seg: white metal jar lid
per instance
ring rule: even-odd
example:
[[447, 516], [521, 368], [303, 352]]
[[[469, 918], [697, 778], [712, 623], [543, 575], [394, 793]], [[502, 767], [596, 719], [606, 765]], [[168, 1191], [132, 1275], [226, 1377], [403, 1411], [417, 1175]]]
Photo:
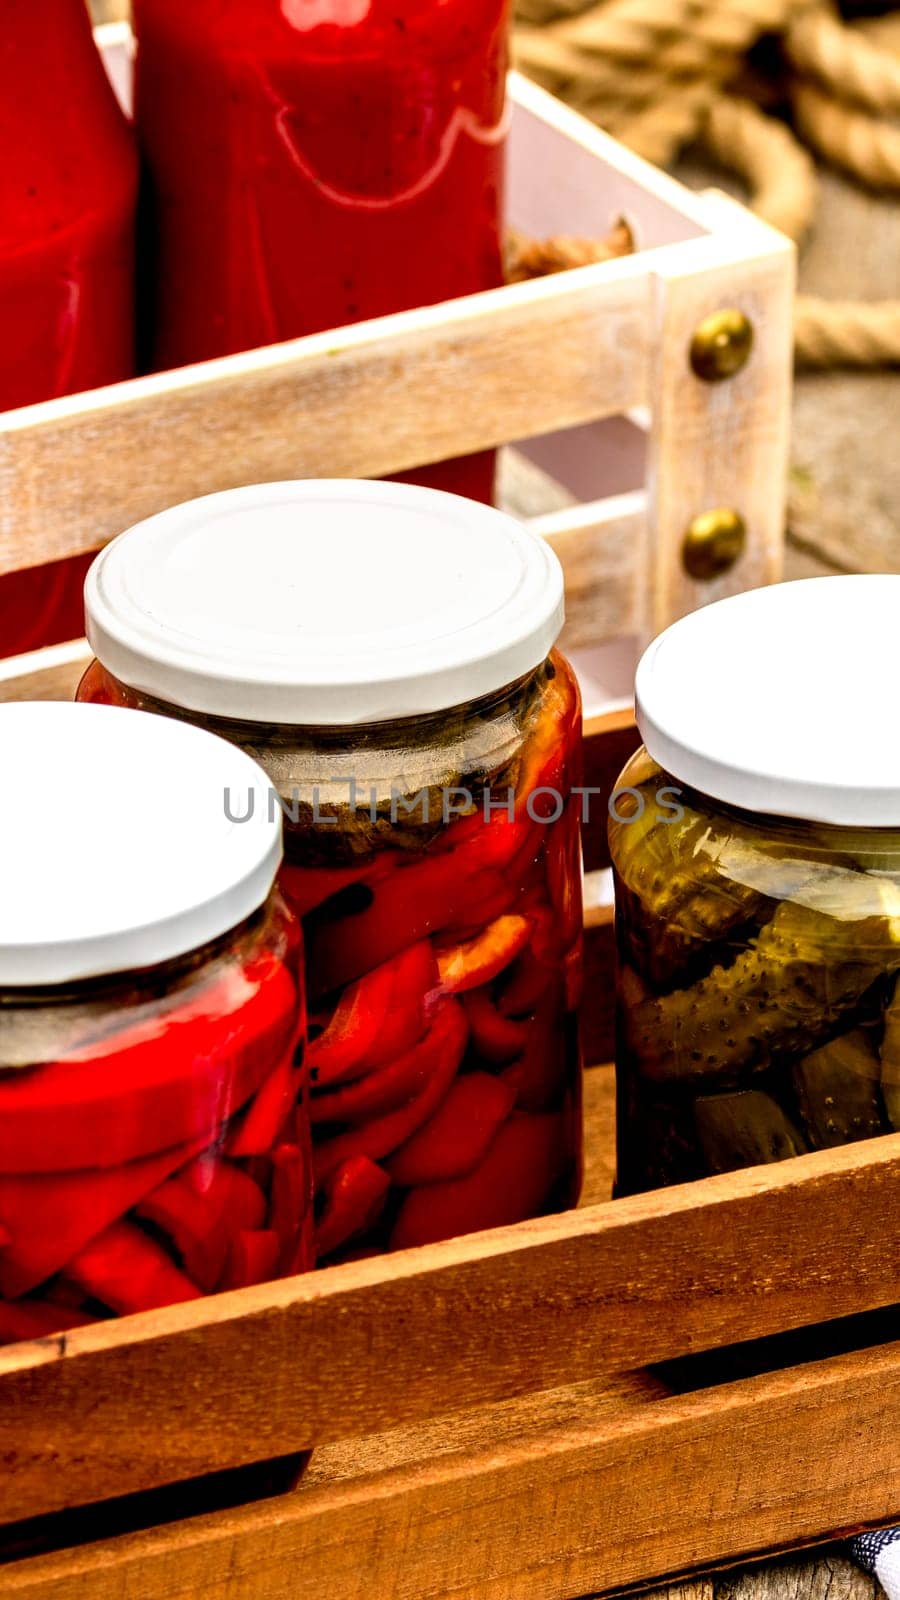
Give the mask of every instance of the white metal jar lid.
[[756, 590], [715, 603], [676, 622], [649, 647], [639, 664], [636, 683], [637, 721], [648, 752], [671, 776], [711, 797], [754, 812], [847, 826], [900, 827], [900, 738], [897, 731], [900, 700], [900, 575], [862, 575], [811, 579]]
[[502, 688], [536, 667], [553, 646], [563, 623], [563, 576], [558, 560], [543, 540], [512, 518], [460, 497], [395, 483], [309, 480], [243, 488], [203, 498], [155, 516], [124, 533], [98, 556], [86, 583], [87, 634], [96, 655], [112, 674], [133, 688], [192, 710], [240, 719], [310, 725], [369, 723], [446, 709]]
[[190, 952], [236, 927], [264, 903], [276, 876], [282, 853], [280, 810], [268, 804], [268, 783], [261, 769], [238, 748], [194, 726], [141, 712], [101, 706], [48, 703], [14, 703], [0, 706], [0, 749], [3, 765], [0, 804], [0, 987], [47, 986], [152, 966]]

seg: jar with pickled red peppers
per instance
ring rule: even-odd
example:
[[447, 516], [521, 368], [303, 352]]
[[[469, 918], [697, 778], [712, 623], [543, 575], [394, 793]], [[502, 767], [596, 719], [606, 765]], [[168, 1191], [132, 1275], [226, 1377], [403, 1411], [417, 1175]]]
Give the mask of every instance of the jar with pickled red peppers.
[[[509, 0], [190, 0], [135, 0], [137, 124], [146, 170], [145, 246], [155, 263], [147, 275], [148, 362], [157, 369], [208, 359], [494, 288], [503, 282], [502, 246]], [[435, 485], [489, 501], [493, 493], [494, 453], [438, 467]]]
[[610, 824], [619, 956], [619, 1188], [624, 1194], [900, 1131], [900, 747], [893, 737], [896, 620], [900, 612], [900, 576], [862, 576], [796, 582], [722, 601], [674, 624], [649, 648], [638, 669], [635, 702], [644, 746], [622, 774]]
[[87, 584], [87, 625], [95, 655], [78, 694], [202, 722], [245, 747], [266, 769], [287, 821], [283, 888], [303, 920], [306, 945], [319, 1258], [415, 1245], [567, 1208], [579, 1194], [581, 1139], [578, 1009], [581, 958], [580, 773], [580, 703], [573, 672], [552, 647], [562, 624], [562, 569], [545, 543], [508, 517], [457, 497], [406, 485], [341, 482], [270, 485], [217, 495], [162, 514], [119, 537], [97, 560]]
[[227, 820], [224, 796], [231, 788], [265, 797], [265, 776], [243, 753], [200, 729], [127, 710], [80, 705], [20, 703], [0, 707], [4, 776], [0, 794], [0, 1343], [38, 1337], [307, 1270], [312, 1266], [312, 1186], [307, 1095], [302, 1061], [303, 1001], [300, 928], [274, 884], [282, 853], [280, 822], [261, 811], [244, 826]]

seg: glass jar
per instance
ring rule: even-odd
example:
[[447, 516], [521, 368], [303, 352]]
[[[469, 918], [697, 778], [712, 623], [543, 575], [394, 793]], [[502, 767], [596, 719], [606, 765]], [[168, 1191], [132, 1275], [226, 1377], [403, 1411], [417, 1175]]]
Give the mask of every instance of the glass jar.
[[[134, 228], [137, 186], [137, 153], [93, 40], [85, 0], [5, 0], [0, 35], [0, 376], [0, 412], [111, 383], [132, 375], [134, 368]], [[79, 558], [0, 577], [0, 654], [12, 654], [80, 636], [83, 586], [89, 559]]]
[[637, 672], [637, 709], [645, 746], [626, 767], [611, 805], [610, 843], [615, 875], [619, 978], [619, 1190], [628, 1193], [831, 1147], [900, 1129], [900, 766], [894, 742], [884, 736], [892, 710], [892, 656], [900, 577], [812, 579], [723, 601], [674, 625], [649, 649]]
[[[152, 367], [175, 367], [493, 288], [501, 283], [508, 0], [191, 0], [134, 0], [137, 39], [136, 118], [149, 180], [146, 241], [156, 260], [147, 275]], [[439, 486], [490, 500], [494, 458], [492, 454], [443, 467]]]
[[580, 703], [574, 675], [552, 646], [562, 622], [562, 574], [550, 548], [509, 518], [456, 497], [396, 484], [305, 483], [235, 491], [165, 513], [122, 536], [99, 557], [87, 584], [88, 631], [97, 657], [78, 694], [201, 721], [249, 751], [267, 771], [286, 816], [285, 891], [304, 920], [311, 1016], [309, 1053], [321, 1258], [417, 1244], [530, 1217], [574, 1204], [580, 1185], [580, 1064], [577, 1015], [581, 954], [580, 802]]
[[230, 784], [265, 795], [264, 775], [242, 753], [196, 728], [113, 708], [25, 703], [0, 706], [5, 781], [0, 792], [0, 853], [4, 891], [0, 906], [0, 1343], [55, 1333], [117, 1314], [140, 1312], [312, 1268], [312, 1166], [305, 1075], [295, 1058], [304, 1027], [299, 925], [273, 884], [281, 856], [280, 826], [260, 817], [243, 828], [227, 821], [223, 796]]

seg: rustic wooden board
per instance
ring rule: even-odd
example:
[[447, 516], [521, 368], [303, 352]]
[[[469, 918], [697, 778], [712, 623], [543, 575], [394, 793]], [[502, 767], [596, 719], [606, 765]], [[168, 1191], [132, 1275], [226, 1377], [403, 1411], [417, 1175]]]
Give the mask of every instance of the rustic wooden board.
[[0, 419], [0, 572], [93, 550], [142, 517], [215, 489], [295, 477], [378, 477], [627, 409], [647, 399], [647, 341], [651, 318], [652, 278], [635, 257], [569, 273], [563, 294], [558, 277], [515, 286], [102, 390], [9, 413]]
[[499, 1418], [492, 1408], [445, 1423], [437, 1454], [419, 1455], [409, 1440], [368, 1439], [359, 1458], [363, 1471], [329, 1478], [325, 1466], [287, 1497], [12, 1565], [0, 1573], [0, 1595], [28, 1600], [281, 1600], [360, 1600], [389, 1595], [395, 1600], [551, 1600], [638, 1584], [658, 1575], [811, 1541], [827, 1529], [839, 1532], [893, 1516], [900, 1507], [900, 1464], [895, 1447], [900, 1414], [900, 1346], [891, 1345], [677, 1397], [591, 1385], [518, 1403]]
[[[0, 1479], [0, 1520], [7, 1521], [266, 1458], [490, 1402], [893, 1303], [897, 1295], [896, 1262], [900, 1238], [900, 1135], [588, 1209], [102, 1326], [0, 1352], [0, 1419], [7, 1470]], [[589, 1074], [589, 1144], [604, 1139], [609, 1090], [601, 1075]]]

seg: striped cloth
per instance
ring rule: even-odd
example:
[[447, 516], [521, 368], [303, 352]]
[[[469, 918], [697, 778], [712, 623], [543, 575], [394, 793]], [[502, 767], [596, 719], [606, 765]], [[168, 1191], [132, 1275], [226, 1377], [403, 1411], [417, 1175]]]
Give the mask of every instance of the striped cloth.
[[850, 1541], [850, 1552], [854, 1560], [866, 1571], [872, 1574], [878, 1579], [890, 1600], [900, 1600], [900, 1526], [863, 1534]]

